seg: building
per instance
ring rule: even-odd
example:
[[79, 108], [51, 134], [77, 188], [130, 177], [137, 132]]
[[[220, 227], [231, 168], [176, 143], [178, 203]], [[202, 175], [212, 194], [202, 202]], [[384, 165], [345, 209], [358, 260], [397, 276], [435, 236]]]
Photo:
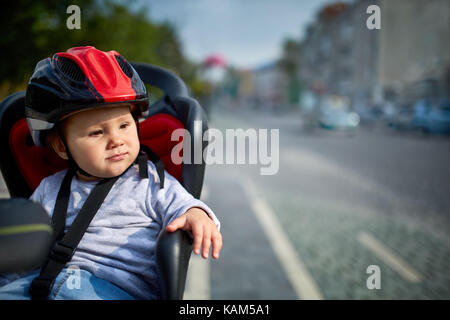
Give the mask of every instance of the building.
[[362, 0], [351, 4], [339, 2], [326, 6], [318, 13], [316, 21], [308, 27], [302, 46], [299, 68], [299, 73], [304, 87], [319, 95], [328, 94], [348, 97], [354, 100], [363, 99], [370, 95], [375, 83], [376, 56], [378, 31], [369, 30], [366, 25], [367, 16], [366, 11], [367, 6], [378, 3], [378, 0]]
[[275, 110], [283, 108], [286, 103], [286, 90], [287, 84], [286, 78], [277, 62], [273, 62], [252, 70], [252, 95], [255, 108], [271, 110]]
[[[430, 87], [417, 85], [423, 82], [436, 84], [435, 93], [448, 96], [448, 83], [450, 60], [450, 1], [446, 0], [357, 0], [352, 2], [337, 2], [326, 6], [318, 12], [316, 20], [310, 25], [302, 42], [302, 49], [299, 53], [299, 73], [303, 87], [319, 96], [325, 94], [344, 96], [349, 97], [354, 108], [361, 104], [368, 105], [381, 104], [387, 101], [403, 104], [407, 104], [424, 95]], [[371, 4], [380, 7], [381, 29], [369, 29], [366, 23], [369, 16], [367, 9]]]
[[[448, 87], [445, 83], [450, 71], [450, 1], [446, 0], [399, 0], [395, 1], [381, 0], [381, 7], [382, 25], [378, 45], [376, 86], [379, 100], [385, 98], [385, 94], [391, 92], [398, 96], [401, 102], [407, 103], [430, 93], [430, 89], [437, 95], [449, 95]], [[432, 88], [420, 83], [434, 83], [436, 87]]]

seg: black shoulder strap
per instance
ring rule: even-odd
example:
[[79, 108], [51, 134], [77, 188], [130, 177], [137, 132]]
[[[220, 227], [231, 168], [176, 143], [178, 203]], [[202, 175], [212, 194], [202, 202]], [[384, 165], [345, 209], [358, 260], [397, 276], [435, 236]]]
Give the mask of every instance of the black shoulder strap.
[[[36, 299], [43, 300], [47, 299], [56, 278], [65, 266], [71, 259], [78, 245], [86, 231], [90, 223], [114, 184], [120, 176], [101, 180], [94, 188], [91, 192], [77, 215], [68, 232], [64, 235], [65, 224], [68, 205], [70, 194], [71, 182], [75, 172], [75, 168], [69, 168], [63, 180], [58, 194], [52, 219], [52, 223], [54, 232], [52, 240], [54, 244], [49, 254], [48, 259], [42, 268], [39, 276], [34, 279], [29, 290], [32, 299]], [[136, 160], [139, 166], [139, 171], [141, 178], [148, 178], [147, 165], [147, 156], [155, 165], [160, 181], [160, 189], [164, 188], [164, 165], [161, 159], [147, 146], [141, 144], [141, 149], [146, 153], [140, 152]]]
[[32, 299], [46, 300], [51, 291], [55, 279], [64, 267], [71, 259], [77, 247], [93, 218], [116, 181], [120, 176], [102, 180], [95, 186], [77, 215], [68, 232], [64, 236], [64, 231], [67, 208], [70, 194], [70, 185], [74, 174], [72, 170], [68, 170], [60, 188], [55, 205], [54, 213], [52, 219], [55, 230], [54, 238], [56, 241], [49, 254], [48, 260], [41, 270], [40, 275], [34, 279], [30, 287], [30, 294]]
[[[147, 146], [142, 144], [141, 145], [141, 150], [145, 152], [144, 157], [145, 157], [145, 153], [148, 156], [149, 160], [153, 162], [156, 168], [157, 172], [160, 182], [160, 188], [163, 189], [164, 187], [164, 164], [157, 154]], [[148, 177], [147, 166], [146, 160], [144, 161], [141, 160], [146, 158], [139, 158], [140, 157], [142, 157], [142, 153], [138, 156], [139, 163], [139, 168], [141, 176], [141, 178], [144, 173], [143, 171], [145, 171], [145, 177], [149, 178]]]
[[66, 220], [66, 216], [70, 195], [71, 183], [72, 179], [76, 172], [70, 168], [69, 168], [65, 175], [60, 187], [55, 205], [53, 212], [52, 219], [52, 226], [53, 230], [52, 243], [61, 240], [64, 235], [65, 224]]

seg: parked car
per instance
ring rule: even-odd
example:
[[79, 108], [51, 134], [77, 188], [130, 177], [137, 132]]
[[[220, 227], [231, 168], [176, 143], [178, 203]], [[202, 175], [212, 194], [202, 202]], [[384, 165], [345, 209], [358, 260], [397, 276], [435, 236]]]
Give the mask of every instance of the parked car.
[[336, 96], [331, 96], [324, 98], [320, 106], [317, 119], [319, 126], [329, 129], [344, 129], [342, 130], [351, 129], [356, 129], [359, 125], [360, 119], [359, 115], [355, 112], [351, 111], [349, 106], [348, 99], [342, 97]]
[[385, 110], [381, 104], [375, 104], [373, 105], [359, 105], [355, 106], [355, 111], [358, 115], [360, 119], [360, 125], [364, 125], [370, 127], [382, 125], [385, 123]]
[[429, 133], [446, 134], [450, 134], [450, 100], [447, 98], [443, 98], [438, 100], [437, 104], [433, 104], [431, 100], [423, 99], [418, 101], [414, 106], [414, 112], [413, 123], [416, 127], [421, 129], [425, 132]]
[[412, 130], [416, 128], [416, 126], [414, 123], [414, 109], [409, 105], [402, 105], [404, 106], [395, 107], [390, 114], [386, 117], [387, 125], [393, 128], [400, 130]]

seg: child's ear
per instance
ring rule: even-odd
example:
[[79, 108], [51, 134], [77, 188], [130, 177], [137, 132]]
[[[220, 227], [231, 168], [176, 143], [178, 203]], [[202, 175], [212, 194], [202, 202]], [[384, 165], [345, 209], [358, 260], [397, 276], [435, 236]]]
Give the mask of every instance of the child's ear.
[[68, 160], [68, 158], [65, 145], [62, 141], [60, 136], [56, 134], [51, 134], [47, 137], [47, 141], [51, 148], [63, 159]]

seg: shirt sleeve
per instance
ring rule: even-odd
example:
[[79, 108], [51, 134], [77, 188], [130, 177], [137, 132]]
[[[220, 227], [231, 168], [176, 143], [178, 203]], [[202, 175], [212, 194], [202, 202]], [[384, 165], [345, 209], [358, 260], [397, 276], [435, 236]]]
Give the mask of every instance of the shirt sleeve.
[[150, 201], [163, 228], [165, 228], [170, 222], [184, 213], [191, 208], [196, 207], [203, 209], [214, 222], [220, 231], [220, 222], [212, 210], [204, 203], [202, 201], [195, 198], [180, 184], [178, 180], [165, 171], [165, 175], [164, 188], [160, 189], [159, 182], [154, 165], [150, 163], [149, 168], [150, 188], [151, 190]]
[[[43, 179], [30, 197], [29, 199], [36, 203], [40, 204], [46, 211], [51, 217], [53, 209], [54, 203], [54, 201], [50, 203], [48, 199], [54, 197], [53, 194], [55, 191], [50, 188], [49, 187], [49, 177]], [[51, 190], [49, 193], [49, 189]]]
[[33, 194], [31, 195], [29, 199], [36, 203], [43, 205], [43, 200], [45, 192], [45, 188], [46, 180], [45, 177], [40, 183], [38, 187], [34, 190]]
[[39, 204], [44, 207], [44, 208], [50, 216], [52, 216], [57, 196], [63, 179], [67, 170], [63, 170], [54, 174], [43, 179], [30, 197], [29, 199]]

